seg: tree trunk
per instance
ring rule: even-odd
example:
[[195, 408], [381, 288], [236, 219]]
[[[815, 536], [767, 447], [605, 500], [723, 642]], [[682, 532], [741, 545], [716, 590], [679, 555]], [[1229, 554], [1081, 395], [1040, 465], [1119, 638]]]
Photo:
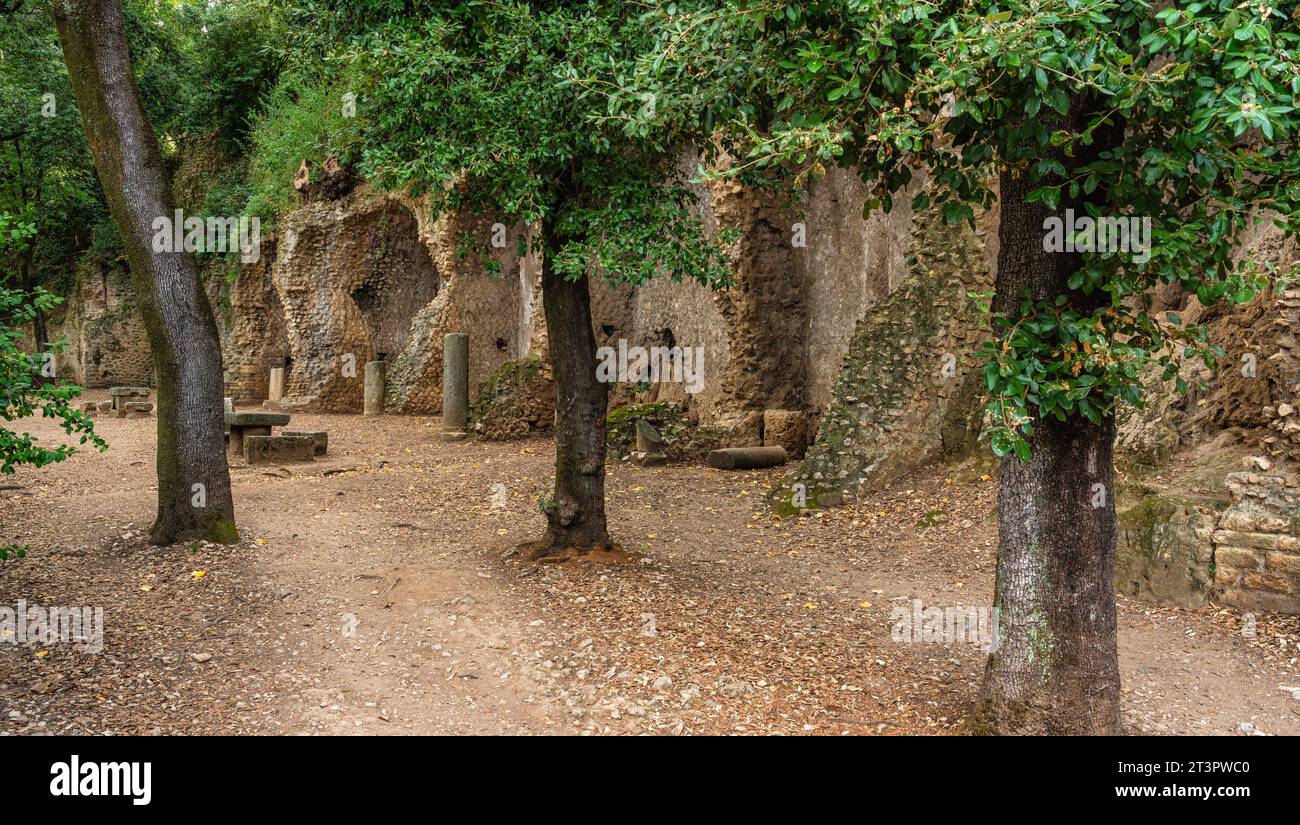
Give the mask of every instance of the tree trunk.
[[597, 380], [596, 344], [592, 321], [587, 277], [570, 282], [554, 271], [554, 256], [563, 247], [563, 241], [550, 227], [542, 227], [544, 242], [542, 277], [543, 301], [548, 333], [550, 357], [554, 367], [556, 395], [555, 447], [556, 451], [556, 477], [553, 498], [545, 508], [548, 524], [546, 536], [536, 549], [542, 555], [563, 551], [582, 552], [610, 547], [611, 541], [607, 530], [604, 495], [608, 385]]
[[[1001, 461], [998, 498], [1000, 535], [995, 604], [998, 611], [998, 646], [988, 659], [984, 681], [969, 728], [972, 733], [1015, 734], [1116, 734], [1120, 733], [1119, 686], [1113, 570], [1117, 528], [1113, 481], [1114, 419], [1106, 416], [1097, 425], [1076, 414], [1063, 423], [1054, 417], [1036, 418], [1030, 444], [1033, 458], [1027, 465], [1011, 454]], [[1082, 265], [1080, 255], [1043, 251], [1043, 221], [1050, 214], [1042, 203], [1025, 203], [1030, 187], [1014, 167], [1000, 175], [1000, 220], [995, 312], [1014, 315], [1022, 290], [1041, 300], [1067, 293], [1080, 311], [1096, 306], [1101, 297], [1070, 292], [1067, 279]]]
[[[35, 348], [38, 353], [48, 352], [50, 345], [46, 318], [42, 309], [34, 304], [33, 332]], [[30, 244], [21, 252], [20, 265], [20, 283], [22, 291], [30, 297], [34, 291], [36, 285], [32, 270], [33, 249]]]
[[125, 36], [121, 0], [55, 0], [54, 14], [69, 74], [87, 138], [110, 209], [125, 246], [150, 343], [157, 383], [157, 440], [158, 514], [150, 535], [156, 545], [193, 539], [233, 542], [238, 540], [224, 443], [223, 388], [219, 340], [211, 308], [201, 288], [194, 259], [189, 253], [152, 251], [153, 221], [162, 216], [171, 222], [174, 212], [170, 181], [162, 161], [156, 136], [139, 99]]

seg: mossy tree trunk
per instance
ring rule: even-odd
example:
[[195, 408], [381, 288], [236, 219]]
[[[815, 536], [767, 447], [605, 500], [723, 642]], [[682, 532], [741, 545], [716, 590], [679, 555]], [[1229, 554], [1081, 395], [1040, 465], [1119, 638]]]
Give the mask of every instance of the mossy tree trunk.
[[[1114, 419], [1108, 415], [1096, 424], [1077, 414], [1061, 421], [1052, 416], [1035, 419], [1029, 464], [1011, 455], [1001, 461], [998, 498], [1000, 534], [994, 605], [999, 609], [998, 648], [990, 655], [981, 692], [970, 723], [970, 732], [1001, 734], [1118, 734], [1120, 730], [1120, 687], [1116, 635], [1117, 624], [1113, 574], [1117, 530], [1113, 478]], [[1043, 203], [1025, 201], [1031, 188], [1014, 164], [1000, 174], [1000, 220], [995, 312], [1013, 317], [1025, 291], [1036, 300], [1068, 295], [1072, 305], [1083, 313], [1099, 306], [1105, 294], [1086, 295], [1068, 288], [1069, 277], [1083, 265], [1079, 254], [1044, 251], [1044, 220], [1052, 214]], [[1121, 134], [1103, 128], [1096, 144], [1085, 151], [1092, 157]], [[1057, 155], [1067, 167], [1090, 159]], [[1060, 204], [1084, 215], [1083, 201]], [[1105, 191], [1099, 188], [1095, 196], [1104, 204]]]
[[140, 102], [125, 35], [122, 0], [55, 0], [53, 7], [60, 40], [87, 139], [110, 209], [125, 246], [151, 348], [158, 388], [157, 437], [158, 513], [150, 535], [155, 544], [168, 544], [191, 539], [237, 542], [228, 465], [224, 452], [223, 391], [219, 337], [211, 310], [200, 284], [194, 257], [185, 251], [159, 252], [152, 250], [153, 222], [162, 216], [172, 221], [174, 210], [171, 188], [155, 133]]
[[556, 404], [555, 436], [556, 466], [555, 491], [545, 510], [549, 528], [538, 552], [543, 554], [568, 550], [580, 552], [610, 547], [611, 541], [607, 529], [604, 496], [608, 386], [597, 379], [596, 347], [587, 277], [568, 281], [554, 269], [554, 255], [563, 248], [564, 240], [553, 228], [545, 225], [542, 276], [543, 303], [548, 333], [549, 351], [555, 374]]

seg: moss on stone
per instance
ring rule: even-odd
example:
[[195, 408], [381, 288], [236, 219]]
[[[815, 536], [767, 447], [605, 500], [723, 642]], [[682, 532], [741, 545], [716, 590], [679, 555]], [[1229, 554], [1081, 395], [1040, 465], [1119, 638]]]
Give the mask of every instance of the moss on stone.
[[[529, 381], [539, 373], [544, 365], [542, 359], [536, 355], [530, 355], [520, 359], [508, 361], [499, 367], [481, 382], [477, 390], [475, 404], [481, 405], [491, 401], [504, 391], [518, 386]], [[473, 409], [471, 404], [471, 415]]]
[[1114, 572], [1114, 583], [1117, 591], [1130, 596], [1191, 607], [1203, 605], [1208, 598], [1212, 581], [1209, 566], [1212, 557], [1209, 533], [1213, 530], [1216, 516], [1202, 511], [1201, 502], [1135, 485], [1121, 493], [1121, 499], [1137, 501], [1131, 506], [1116, 509], [1119, 531]]
[[506, 362], [479, 383], [468, 410], [469, 428], [481, 437], [490, 440], [501, 440], [526, 436], [535, 431], [543, 431], [552, 428], [554, 416], [554, 387], [546, 368], [546, 364], [538, 355], [530, 355], [523, 358]]
[[659, 432], [663, 440], [663, 449], [666, 456], [673, 461], [701, 460], [710, 450], [730, 444], [732, 433], [724, 428], [691, 424], [684, 407], [674, 402], [656, 401], [621, 406], [610, 410], [606, 418], [608, 458], [617, 461], [635, 450], [637, 420], [644, 420]]
[[207, 532], [207, 541], [222, 544], [234, 544], [240, 542], [240, 536], [236, 525], [233, 520], [222, 518], [211, 524]]

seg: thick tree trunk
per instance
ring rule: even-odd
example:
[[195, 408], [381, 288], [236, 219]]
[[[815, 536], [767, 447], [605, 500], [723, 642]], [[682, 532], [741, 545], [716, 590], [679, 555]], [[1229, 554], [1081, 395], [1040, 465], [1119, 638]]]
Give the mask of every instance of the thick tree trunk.
[[580, 553], [612, 545], [607, 529], [604, 496], [608, 386], [597, 380], [596, 345], [592, 322], [587, 277], [570, 282], [555, 272], [552, 260], [564, 242], [549, 228], [542, 229], [545, 242], [542, 275], [543, 301], [548, 333], [550, 358], [554, 366], [556, 394], [555, 448], [556, 452], [555, 494], [546, 509], [548, 524], [546, 536], [537, 551], [542, 554], [571, 551]]
[[[997, 649], [989, 656], [984, 682], [969, 728], [972, 733], [1017, 734], [1116, 734], [1120, 732], [1120, 687], [1116, 640], [1116, 603], [1112, 584], [1116, 534], [1112, 457], [1115, 428], [1110, 416], [1097, 425], [1076, 414], [1063, 423], [1052, 416], [1036, 420], [1030, 444], [1033, 459], [1026, 465], [1012, 455], [1001, 460], [998, 498], [1000, 537], [995, 604], [999, 612]], [[1069, 293], [1068, 278], [1081, 264], [1080, 256], [1043, 250], [1043, 220], [1050, 214], [1041, 203], [1025, 203], [1030, 186], [1014, 168], [1001, 174], [999, 248], [995, 311], [1013, 315], [1023, 289], [1035, 298], [1046, 299]], [[1095, 303], [1098, 297], [1073, 293], [1070, 300], [1081, 310]]]
[[161, 545], [195, 538], [229, 543], [238, 540], [224, 443], [223, 390], [219, 340], [211, 308], [201, 288], [193, 256], [185, 252], [156, 252], [152, 250], [153, 223], [158, 217], [173, 218], [173, 198], [155, 134], [140, 103], [125, 36], [121, 0], [55, 0], [54, 13], [62, 47], [88, 141], [111, 212], [126, 248], [153, 356], [158, 387], [157, 436], [158, 512], [151, 539]]

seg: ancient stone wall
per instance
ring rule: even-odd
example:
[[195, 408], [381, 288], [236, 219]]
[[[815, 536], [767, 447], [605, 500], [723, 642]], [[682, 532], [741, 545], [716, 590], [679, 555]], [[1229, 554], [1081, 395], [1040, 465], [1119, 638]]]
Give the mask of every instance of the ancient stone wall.
[[800, 466], [771, 492], [772, 504], [785, 511], [836, 504], [889, 481], [928, 459], [965, 455], [974, 447], [980, 424], [980, 378], [973, 364], [984, 337], [977, 322], [979, 310], [967, 293], [991, 290], [993, 280], [982, 239], [967, 226], [947, 226], [931, 209], [913, 216], [907, 275], [894, 291], [870, 308], [857, 325], [832, 392], [832, 399], [814, 443]]
[[[1116, 590], [1141, 598], [1190, 606], [1204, 605], [1213, 595], [1240, 606], [1300, 612], [1300, 597], [1283, 572], [1269, 567], [1269, 552], [1281, 553], [1294, 542], [1280, 526], [1288, 519], [1300, 519], [1293, 490], [1269, 477], [1293, 478], [1300, 456], [1300, 421], [1297, 417], [1300, 389], [1300, 291], [1290, 287], [1286, 277], [1300, 262], [1295, 243], [1284, 239], [1276, 228], [1262, 222], [1244, 242], [1238, 258], [1251, 254], [1276, 276], [1275, 286], [1247, 304], [1202, 307], [1195, 298], [1170, 289], [1158, 297], [1163, 308], [1177, 311], [1182, 320], [1206, 325], [1211, 340], [1225, 350], [1217, 372], [1188, 359], [1181, 373], [1192, 389], [1183, 396], [1152, 367], [1144, 377], [1145, 409], [1122, 409], [1116, 447], [1116, 465], [1134, 489], [1123, 492], [1116, 569]], [[1243, 463], [1254, 467], [1254, 473], [1240, 474]]]
[[851, 171], [835, 168], [811, 186], [799, 217], [805, 245], [796, 249], [792, 264], [803, 287], [807, 318], [804, 340], [805, 400], [808, 407], [824, 411], [831, 402], [833, 386], [857, 324], [869, 308], [896, 288], [908, 273], [905, 258], [910, 242], [911, 220], [910, 197], [900, 195], [896, 209], [888, 214], [876, 210], [865, 221], [861, 215], [868, 196], [866, 185]]
[[[441, 292], [414, 316], [409, 339], [394, 360], [390, 355], [387, 396], [387, 408], [400, 413], [434, 413], [442, 411], [442, 337], [451, 331], [469, 334], [469, 381], [474, 388], [507, 361], [528, 354], [540, 313], [539, 284], [540, 264], [535, 255], [516, 256], [515, 251], [527, 228], [520, 226], [493, 228], [497, 221], [487, 216], [445, 215], [434, 221], [422, 218], [420, 238], [430, 252], [442, 282]], [[489, 246], [494, 233], [504, 229], [504, 243], [493, 251], [499, 273], [490, 274], [474, 256], [458, 255], [458, 243], [467, 238]], [[418, 213], [427, 215], [427, 210], [417, 206]]]
[[1115, 591], [1128, 596], [1158, 603], [1171, 603], [1186, 607], [1198, 607], [1205, 604], [1210, 595], [1214, 572], [1214, 551], [1212, 540], [1218, 516], [1217, 504], [1210, 497], [1148, 492], [1131, 506], [1117, 504], [1119, 531], [1114, 575]]
[[1225, 603], [1248, 609], [1300, 613], [1300, 480], [1294, 474], [1270, 474], [1258, 472], [1243, 472], [1229, 475], [1226, 484], [1234, 502], [1223, 513], [1213, 534], [1214, 588], [1216, 596]]
[[[876, 213], [862, 220], [867, 187], [851, 172], [835, 169], [812, 183], [801, 203], [790, 204], [777, 194], [748, 190], [731, 180], [714, 180], [699, 188], [702, 219], [710, 229], [732, 228], [740, 232], [731, 257], [732, 285], [717, 292], [698, 284], [659, 278], [633, 291], [631, 318], [613, 325], [634, 345], [702, 346], [705, 354], [705, 382], [702, 391], [690, 395], [679, 385], [659, 384], [642, 393], [616, 393], [615, 404], [667, 401], [683, 405], [698, 423], [750, 432], [750, 443], [763, 443], [764, 411], [773, 410], [801, 414], [800, 427], [815, 431], [817, 419], [830, 403], [833, 383], [839, 372], [853, 332], [865, 312], [900, 284], [906, 274], [905, 255], [913, 228], [909, 194], [891, 214]], [[693, 155], [684, 165], [694, 167]]]
[[253, 406], [267, 400], [270, 368], [284, 366], [291, 358], [285, 314], [271, 277], [277, 246], [274, 238], [263, 238], [260, 259], [240, 267], [235, 278], [229, 283], [218, 273], [210, 273], [208, 281], [210, 299], [222, 333], [224, 374], [226, 391], [238, 407]]
[[103, 261], [89, 256], [77, 267], [75, 291], [48, 320], [51, 338], [66, 337], [67, 346], [57, 359], [58, 375], [75, 376], [75, 382], [82, 387], [98, 388], [120, 385], [154, 385], [154, 370], [147, 335], [139, 312], [137, 296], [127, 266]]
[[1262, 440], [1264, 451], [1276, 459], [1300, 466], [1300, 287], [1296, 284], [1300, 276], [1300, 245], [1293, 239], [1285, 240], [1273, 226], [1262, 226], [1246, 247], [1263, 260], [1272, 263], [1281, 282], [1269, 296], [1272, 300], [1272, 327], [1264, 336], [1272, 351], [1267, 353], [1264, 386], [1268, 401], [1259, 409], [1267, 430]]
[[327, 410], [358, 411], [362, 403], [362, 368], [366, 362], [397, 354], [405, 347], [415, 313], [437, 294], [441, 286], [439, 274], [419, 234], [415, 214], [395, 198], [375, 197], [360, 191], [338, 202], [312, 203], [288, 216], [278, 234], [277, 254], [271, 268], [271, 283], [283, 308], [290, 355], [286, 370], [286, 400]]

